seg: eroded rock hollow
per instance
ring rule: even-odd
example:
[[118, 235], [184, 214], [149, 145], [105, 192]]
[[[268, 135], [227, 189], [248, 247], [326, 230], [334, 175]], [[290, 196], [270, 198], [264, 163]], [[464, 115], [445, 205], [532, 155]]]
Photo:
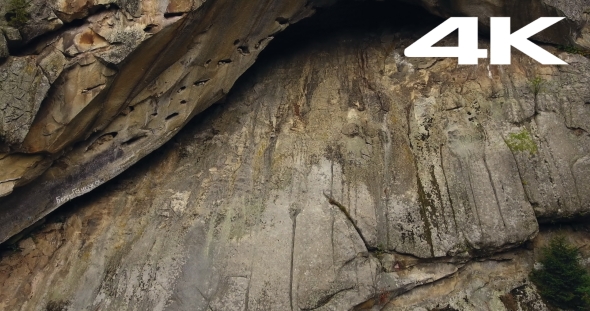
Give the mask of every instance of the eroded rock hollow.
[[[398, 1], [344, 1], [160, 1], [31, 4], [32, 19], [19, 29], [20, 39], [9, 39], [14, 27], [4, 26], [8, 55], [1, 65], [0, 131], [0, 240], [13, 249], [0, 253], [0, 309], [17, 310], [549, 310], [528, 279], [541, 246], [557, 232], [566, 235], [588, 259], [588, 226], [565, 224], [585, 219], [590, 211], [590, 60], [583, 55], [587, 44], [589, 2], [527, 1], [527, 14], [521, 14], [524, 5], [506, 1]], [[459, 66], [454, 58], [404, 58], [403, 49], [451, 15], [481, 16], [482, 28], [480, 47], [488, 47], [485, 19], [502, 14], [514, 17], [514, 26], [521, 26], [541, 16], [565, 16], [565, 22], [533, 39], [570, 65], [546, 67], [515, 51], [511, 66], [493, 66], [486, 59], [473, 66]], [[42, 218], [46, 223], [17, 234]], [[565, 223], [559, 230], [547, 223]], [[457, 44], [451, 36], [443, 44]]]

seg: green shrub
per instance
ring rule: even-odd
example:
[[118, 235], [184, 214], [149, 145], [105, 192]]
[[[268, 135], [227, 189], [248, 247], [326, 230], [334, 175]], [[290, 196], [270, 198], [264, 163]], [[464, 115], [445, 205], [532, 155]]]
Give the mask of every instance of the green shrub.
[[581, 55], [586, 57], [590, 57], [590, 51], [575, 46], [569, 45], [561, 45], [557, 47], [561, 50], [571, 54], [576, 54]]
[[7, 7], [8, 8], [5, 17], [9, 25], [16, 28], [19, 28], [25, 25], [30, 18], [30, 16], [27, 11], [28, 3], [24, 0], [9, 0]]
[[545, 85], [546, 81], [540, 77], [538, 76], [529, 81], [529, 82], [531, 89], [535, 97], [536, 98], [539, 93], [544, 90]]
[[542, 269], [531, 271], [531, 279], [538, 289], [542, 297], [555, 306], [564, 309], [580, 311], [585, 311], [590, 310], [590, 273], [579, 263], [580, 255], [579, 250], [567, 242], [563, 236], [559, 236], [552, 239], [549, 245], [542, 249], [542, 255], [540, 261], [543, 265]]

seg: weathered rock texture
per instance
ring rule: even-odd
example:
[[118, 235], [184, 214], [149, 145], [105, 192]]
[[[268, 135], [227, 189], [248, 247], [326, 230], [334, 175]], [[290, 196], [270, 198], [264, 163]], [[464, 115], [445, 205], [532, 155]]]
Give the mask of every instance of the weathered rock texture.
[[[5, 240], [69, 200], [112, 178], [167, 141], [194, 116], [224, 96], [239, 76], [248, 68], [273, 37], [288, 26], [310, 15], [319, 7], [329, 6], [337, 1], [270, 0], [256, 1], [145, 0], [41, 1], [27, 1], [28, 21], [17, 29], [9, 25], [12, 8], [7, 5], [0, 6], [1, 26], [0, 58], [12, 53], [0, 66], [0, 92], [1, 119], [0, 124], [0, 152], [5, 163], [15, 163], [16, 168], [0, 173], [0, 242]], [[425, 7], [439, 15], [479, 15], [483, 26], [492, 15], [514, 16], [515, 28], [540, 16], [566, 16], [567, 20], [536, 38], [549, 43], [589, 47], [587, 22], [588, 0], [570, 2], [547, 0], [513, 1], [408, 1]], [[544, 182], [544, 178], [563, 168], [545, 168], [538, 164], [522, 174], [532, 174], [548, 187], [538, 191], [527, 189], [534, 201], [546, 196], [568, 196], [559, 201], [565, 208], [553, 215], [572, 215], [578, 205], [572, 179], [584, 179], [587, 174], [563, 177], [568, 195]], [[574, 121], [583, 116], [573, 111], [567, 125], [573, 128], [584, 121]], [[580, 154], [567, 149], [561, 156], [570, 160]], [[588, 160], [575, 163], [578, 172], [588, 168]], [[353, 135], [356, 128], [351, 124], [345, 131]], [[546, 208], [539, 206], [540, 216], [545, 216]], [[585, 83], [574, 75], [574, 83]], [[525, 106], [522, 115], [513, 116], [526, 118]]]
[[[4, 240], [67, 201], [110, 179], [172, 137], [192, 116], [208, 107], [226, 94], [236, 80], [252, 63], [274, 34], [286, 27], [290, 20], [295, 21], [312, 13], [314, 2], [304, 7], [305, 1], [244, 2], [240, 5], [228, 0], [204, 3], [165, 3], [140, 2], [141, 14], [118, 9], [106, 9], [86, 18], [84, 24], [67, 29], [38, 43], [36, 48], [42, 50], [37, 58], [46, 83], [23, 84], [11, 82], [25, 79], [14, 78], [2, 81], [3, 96], [21, 98], [27, 86], [35, 99], [47, 97], [41, 106], [28, 102], [19, 112], [24, 118], [4, 118], [1, 136], [5, 138], [3, 148], [7, 158], [27, 158], [27, 154], [41, 154], [44, 161], [54, 162], [47, 170], [22, 170], [21, 175], [2, 180], [3, 195], [10, 194], [15, 186], [28, 183], [27, 188], [20, 188], [0, 202], [0, 242]], [[4, 76], [12, 72], [12, 63], [23, 63], [10, 57], [0, 70]], [[54, 81], [51, 90], [47, 89], [47, 79]], [[34, 66], [31, 75], [41, 71]], [[19, 102], [10, 101], [9, 109]], [[29, 122], [31, 116], [36, 116], [33, 124]], [[181, 15], [182, 7], [189, 13]]]
[[535, 36], [534, 39], [550, 43], [569, 45], [577, 45], [588, 48], [590, 47], [590, 27], [588, 20], [590, 13], [590, 0], [521, 0], [517, 1], [505, 0], [403, 0], [412, 3], [418, 3], [433, 13], [444, 17], [459, 16], [478, 16], [481, 25], [489, 29], [490, 22], [489, 17], [511, 17], [513, 31], [526, 25], [540, 17], [549, 17], [554, 16], [565, 17], [566, 21], [548, 29]]
[[459, 272], [451, 277], [432, 283], [396, 297], [386, 304], [382, 310], [483, 310], [503, 310], [542, 311], [555, 309], [546, 305], [540, 298], [533, 285], [527, 280], [529, 272], [534, 268], [536, 261], [540, 257], [542, 247], [548, 245], [550, 239], [558, 235], [568, 236], [568, 242], [579, 247], [584, 265], [590, 269], [590, 232], [587, 225], [577, 226], [563, 226], [559, 229], [549, 227], [542, 229], [539, 235], [527, 249], [518, 250], [497, 255], [484, 260], [471, 262], [462, 267]]
[[[538, 219], [560, 219], [588, 213], [590, 125], [589, 59], [560, 52], [570, 67], [539, 66], [525, 56], [515, 55], [512, 66], [460, 66], [452, 59], [404, 59], [402, 49], [422, 34], [381, 28], [358, 33], [346, 31], [273, 51], [256, 70], [246, 75], [226, 101], [196, 118], [179, 136], [116, 180], [69, 205], [70, 211], [17, 244], [23, 250], [1, 257], [0, 307], [19, 310], [40, 310], [49, 306], [80, 310], [344, 310], [352, 309], [423, 310], [450, 307], [460, 310], [480, 310], [483, 302], [492, 310], [513, 310], [513, 304], [546, 308], [526, 278], [534, 262], [534, 251], [515, 247], [526, 243], [538, 234]], [[171, 75], [182, 86], [167, 94], [165, 106], [154, 99], [140, 100], [104, 130], [112, 134], [78, 148], [108, 152], [108, 145], [121, 139], [126, 147], [144, 141], [145, 132], [132, 132], [134, 115], [142, 116], [142, 124], [166, 124], [166, 128], [180, 127], [183, 121], [152, 119], [177, 114], [177, 101], [195, 101], [203, 82], [205, 68], [177, 78], [171, 69], [161, 76]], [[113, 164], [99, 163], [72, 177], [74, 190], [84, 193], [95, 187], [96, 171]], [[65, 172], [85, 157], [76, 149], [58, 166]], [[108, 161], [129, 157], [135, 149], [122, 147]], [[78, 193], [69, 189], [52, 193], [64, 202]], [[27, 188], [42, 194], [45, 186], [34, 180]], [[570, 236], [587, 244], [587, 231]], [[544, 81], [541, 90], [530, 84], [537, 76]], [[157, 80], [152, 89], [165, 88], [166, 80]], [[10, 197], [7, 202], [22, 202], [23, 195]], [[45, 174], [60, 177], [55, 168], [50, 168]], [[87, 176], [87, 182], [76, 184], [77, 176]]]

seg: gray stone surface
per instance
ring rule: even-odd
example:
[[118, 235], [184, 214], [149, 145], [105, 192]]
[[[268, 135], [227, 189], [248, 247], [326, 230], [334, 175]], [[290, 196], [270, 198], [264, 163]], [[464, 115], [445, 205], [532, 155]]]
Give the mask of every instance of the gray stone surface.
[[[68, 205], [70, 209], [18, 244], [24, 251], [7, 254], [0, 261], [0, 309], [37, 310], [50, 305], [64, 305], [70, 310], [352, 310], [429, 310], [448, 306], [461, 310], [480, 310], [484, 304], [491, 310], [510, 310], [505, 301], [545, 308], [526, 276], [534, 262], [535, 251], [525, 249], [509, 250], [534, 238], [538, 230], [535, 213], [585, 213], [587, 207], [572, 205], [581, 199], [574, 189], [586, 188], [584, 176], [565, 169], [560, 162], [547, 159], [567, 159], [586, 152], [574, 162], [581, 170], [587, 165], [587, 150], [567, 147], [588, 134], [577, 136], [568, 127], [563, 108], [576, 106], [556, 88], [536, 103], [528, 82], [534, 74], [545, 69], [548, 83], [560, 83], [566, 74], [553, 67], [541, 67], [515, 56], [512, 66], [489, 68], [486, 63], [472, 69], [456, 65], [456, 60], [436, 60], [421, 69], [399, 51], [409, 40], [406, 33], [397, 33], [393, 42], [388, 29], [375, 32], [337, 34], [297, 49], [294, 53], [274, 53], [240, 82], [224, 102], [197, 117], [180, 135], [112, 182]], [[570, 189], [554, 190], [572, 209], [561, 211], [532, 205], [522, 171], [535, 168], [535, 161], [548, 162], [547, 174], [560, 174], [572, 182]], [[87, 182], [56, 196], [62, 197], [86, 192], [95, 185]], [[149, 116], [155, 107], [148, 101], [128, 113]], [[567, 232], [579, 246], [587, 242], [587, 231]], [[581, 59], [568, 72], [588, 66], [588, 60]], [[544, 234], [534, 244], [546, 242]], [[577, 73], [582, 80], [587, 70]]]
[[10, 57], [0, 68], [0, 136], [3, 142], [10, 144], [18, 144], [23, 142], [35, 118], [40, 106], [48, 91], [50, 86], [48, 79], [40, 69], [36, 66], [35, 57]]
[[9, 52], [7, 42], [5, 37], [1, 32], [0, 35], [0, 59], [3, 59], [8, 57], [9, 56]]
[[479, 262], [471, 262], [454, 275], [438, 282], [421, 287], [395, 298], [384, 306], [374, 310], [401, 311], [454, 310], [476, 311], [483, 310], [550, 311], [531, 283], [527, 281], [528, 273], [532, 268], [533, 259], [529, 252], [518, 251], [500, 255], [495, 258]]
[[[20, 29], [5, 26], [6, 22], [0, 19], [0, 25], [9, 39], [9, 47], [22, 58], [34, 58], [52, 86], [43, 105], [34, 112], [34, 122], [18, 129], [18, 133], [0, 142], [0, 151], [17, 154], [46, 154], [49, 158], [68, 165], [51, 166], [48, 172], [33, 167], [23, 173], [36, 182], [0, 201], [0, 206], [10, 206], [11, 212], [0, 212], [0, 240], [4, 240], [66, 202], [52, 199], [85, 185], [105, 182], [166, 142], [193, 117], [227, 94], [235, 81], [255, 60], [258, 55], [275, 36], [289, 25], [313, 14], [316, 8], [333, 5], [336, 1], [275, 1], [238, 5], [228, 0], [209, 1], [177, 0], [121, 1], [105, 0], [77, 1], [31, 1], [27, 7], [31, 19]], [[490, 163], [501, 162], [514, 164], [502, 143], [510, 131], [524, 131], [489, 124], [491, 137], [485, 147], [476, 141], [468, 144], [472, 150], [463, 150], [464, 138], [480, 135], [477, 122], [468, 121], [457, 131], [445, 125], [452, 134], [439, 136], [457, 140], [442, 149], [431, 148], [421, 161], [436, 161], [437, 151], [441, 162], [463, 171], [458, 179], [473, 178], [482, 188], [467, 189], [467, 184], [457, 183], [432, 206], [448, 206], [450, 198], [490, 208], [509, 215], [515, 206], [524, 204], [510, 197], [520, 197], [520, 187], [503, 187], [514, 183], [515, 177], [492, 176], [483, 170]], [[515, 27], [523, 25], [540, 16], [565, 15], [567, 20], [538, 36], [537, 40], [570, 46], [587, 47], [586, 0], [578, 0], [567, 6], [562, 1], [530, 0], [517, 2], [480, 0], [474, 1], [409, 1], [424, 6], [439, 16], [468, 15], [481, 17], [483, 26], [490, 16], [514, 16]], [[514, 83], [516, 93], [503, 98], [511, 106], [504, 119], [513, 122], [525, 121], [540, 112], [555, 113], [555, 106], [565, 101], [575, 103], [569, 111], [559, 111], [566, 119], [567, 127], [578, 133], [587, 132], [589, 113], [585, 105], [565, 92], [569, 89], [580, 98], [585, 98], [586, 79], [578, 74], [586, 65], [578, 56], [563, 55], [578, 65], [571, 71], [542, 73], [544, 80], [556, 76], [557, 83], [547, 95], [524, 92], [526, 81], [494, 81], [491, 97], [502, 92], [502, 83]], [[524, 188], [531, 202], [548, 202], [535, 207], [538, 216], [568, 218], [581, 213], [578, 197], [585, 197], [587, 190], [574, 182], [578, 177], [562, 172], [566, 168], [541, 164], [522, 170], [536, 180], [527, 180]], [[408, 124], [413, 134], [408, 141], [413, 145], [421, 145], [431, 118], [455, 122], [454, 112], [440, 113], [423, 108], [432, 105], [432, 98], [422, 100], [411, 95], [419, 108], [416, 126]], [[420, 163], [415, 178], [423, 182], [427, 196], [442, 183], [441, 169], [428, 174]], [[559, 152], [558, 161], [574, 161], [588, 153], [582, 147], [587, 136], [582, 134], [579, 139], [572, 140], [568, 153]], [[351, 122], [341, 127], [341, 133], [359, 141], [379, 131], [363, 129], [361, 124]], [[442, 235], [453, 226], [464, 226], [462, 220], [450, 225], [447, 214], [445, 229], [423, 229], [423, 254], [436, 252], [426, 245], [430, 235]], [[488, 191], [493, 183], [496, 187], [497, 203], [479, 201], [468, 192]], [[383, 100], [384, 90], [371, 90], [354, 95], [362, 107], [364, 101]], [[412, 61], [412, 66], [401, 70], [423, 70], [441, 65], [434, 59]], [[398, 84], [398, 64], [389, 60], [383, 70]], [[534, 161], [545, 161], [548, 149], [561, 148], [549, 140]], [[457, 107], [463, 94], [448, 94], [443, 105]], [[448, 208], [435, 211], [416, 207], [411, 216], [451, 212]], [[480, 161], [466, 166], [463, 159], [473, 152]], [[497, 247], [497, 242], [483, 231], [481, 237]], [[517, 155], [518, 168], [529, 167]], [[534, 79], [534, 73], [527, 68], [526, 79]], [[366, 232], [368, 239], [374, 239], [376, 232]], [[453, 246], [445, 245], [439, 252], [449, 251]], [[394, 230], [419, 230], [397, 226]], [[384, 102], [381, 109], [388, 111], [390, 105]], [[559, 180], [563, 186], [552, 184], [551, 180]], [[352, 87], [359, 83], [357, 79], [349, 82]], [[485, 69], [479, 69], [477, 75], [485, 74]], [[6, 70], [9, 65], [6, 61], [1, 67]], [[143, 113], [130, 113], [137, 108]], [[440, 219], [431, 223], [438, 227]], [[515, 242], [522, 237], [510, 237]], [[472, 95], [470, 100], [481, 100]], [[473, 224], [474, 218], [465, 221]]]
[[[0, 65], [0, 135], [0, 241], [5, 241], [64, 204], [91, 191], [29, 237], [26, 232], [10, 242], [23, 251], [0, 254], [0, 309], [15, 310], [244, 310], [429, 310], [437, 308], [512, 310], [511, 306], [540, 310], [546, 308], [526, 278], [537, 252], [521, 248], [537, 236], [540, 222], [563, 222], [590, 214], [590, 80], [589, 59], [546, 47], [571, 65], [566, 67], [542, 66], [518, 53], [510, 66], [492, 66], [482, 60], [478, 66], [458, 66], [455, 59], [412, 59], [403, 57], [403, 50], [426, 29], [393, 30], [384, 26], [368, 31], [343, 31], [287, 49], [271, 50], [260, 66], [233, 85], [281, 30], [333, 1], [261, 1], [238, 6], [232, 1], [122, 1], [107, 7], [110, 1], [73, 1], [68, 8], [34, 2], [32, 7], [41, 14], [22, 30], [24, 41], [39, 38]], [[425, 3], [436, 14], [468, 14], [480, 16], [523, 9], [506, 1]], [[539, 40], [573, 45], [568, 26], [578, 23], [583, 0], [567, 10], [560, 1], [544, 7], [530, 0], [530, 16], [561, 11], [571, 20]], [[198, 115], [178, 137], [107, 185], [94, 189], [123, 172], [177, 134], [194, 116]], [[584, 245], [588, 238], [568, 231]], [[83, 23], [68, 24], [75, 18], [85, 18]], [[62, 31], [47, 34], [64, 23]]]
[[22, 38], [18, 29], [11, 27], [2, 27], [2, 30], [7, 40], [10, 42], [16, 43], [22, 40]]

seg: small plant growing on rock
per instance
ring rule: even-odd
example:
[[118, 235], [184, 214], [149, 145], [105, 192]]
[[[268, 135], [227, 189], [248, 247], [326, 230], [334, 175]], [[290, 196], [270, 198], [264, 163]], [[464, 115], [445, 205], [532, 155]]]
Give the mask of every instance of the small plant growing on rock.
[[9, 0], [7, 7], [7, 12], [5, 15], [6, 20], [7, 20], [9, 25], [16, 28], [20, 28], [26, 24], [30, 17], [27, 11], [28, 3], [24, 0]]
[[579, 249], [569, 244], [562, 235], [552, 239], [549, 245], [542, 249], [542, 255], [540, 261], [543, 266], [541, 269], [533, 271], [530, 276], [532, 281], [537, 287], [542, 297], [552, 304], [563, 309], [580, 311], [585, 310], [590, 310], [590, 274], [579, 262], [580, 256]]
[[546, 81], [542, 78], [538, 76], [537, 76], [531, 80], [530, 81], [529, 83], [532, 91], [535, 97], [536, 98], [539, 93], [544, 90], [544, 88]]
[[576, 54], [581, 55], [586, 57], [590, 57], [590, 51], [574, 46], [570, 45], [562, 45], [558, 46], [558, 48], [563, 51], [572, 54]]

